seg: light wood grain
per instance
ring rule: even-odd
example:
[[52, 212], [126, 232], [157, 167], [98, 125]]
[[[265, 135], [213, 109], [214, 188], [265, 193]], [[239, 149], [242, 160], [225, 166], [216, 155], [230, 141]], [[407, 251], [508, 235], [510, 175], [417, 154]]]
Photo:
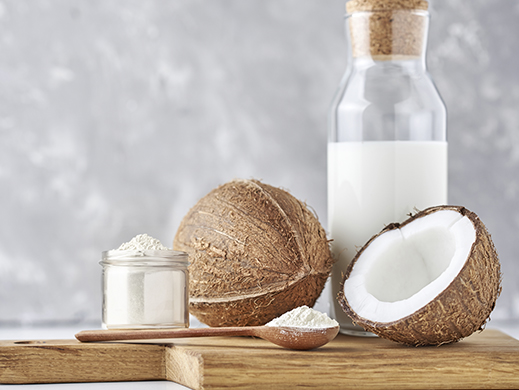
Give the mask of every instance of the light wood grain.
[[340, 335], [327, 345], [313, 351], [295, 351], [283, 349], [263, 340], [246, 337], [195, 339], [161, 340], [166, 345], [113, 343], [83, 344], [71, 341], [48, 342], [46, 347], [0, 342], [0, 383], [26, 383], [168, 379], [195, 389], [236, 389], [308, 387], [312, 388], [403, 389], [444, 389], [519, 388], [519, 341], [493, 330], [486, 330], [458, 343], [439, 347], [408, 347], [377, 338], [359, 338]]
[[412, 348], [377, 338], [359, 338], [340, 335], [328, 345], [310, 352], [300, 352], [280, 350], [261, 340], [254, 340], [255, 349], [247, 348], [251, 341], [237, 339], [227, 340], [223, 348], [223, 341], [210, 340], [182, 345], [185, 340], [171, 348], [188, 353], [195, 353], [203, 358], [203, 373], [199, 384], [191, 387], [198, 389], [207, 388], [288, 388], [301, 386], [319, 388], [396, 389], [494, 389], [519, 388], [519, 342], [496, 331], [485, 331], [456, 344], [433, 347]]
[[49, 340], [45, 341], [0, 341], [0, 383], [10, 384], [33, 383], [93, 382], [116, 381], [131, 381], [165, 379], [164, 346], [148, 344], [112, 344], [104, 343], [89, 344], [81, 343], [75, 340]]

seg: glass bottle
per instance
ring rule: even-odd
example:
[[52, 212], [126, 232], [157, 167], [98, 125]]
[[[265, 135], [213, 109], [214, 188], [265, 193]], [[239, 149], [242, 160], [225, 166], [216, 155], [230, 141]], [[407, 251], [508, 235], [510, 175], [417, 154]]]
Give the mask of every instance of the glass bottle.
[[336, 300], [344, 272], [358, 250], [374, 235], [390, 222], [401, 222], [416, 210], [447, 203], [447, 164], [446, 109], [426, 68], [426, 44], [429, 20], [428, 3], [422, 0], [354, 0], [347, 3], [346, 32], [348, 43], [348, 66], [332, 105], [329, 122], [328, 165], [328, 228], [332, 241], [332, 251], [337, 261], [332, 272], [332, 316], [340, 323], [342, 334], [371, 335], [352, 323]]

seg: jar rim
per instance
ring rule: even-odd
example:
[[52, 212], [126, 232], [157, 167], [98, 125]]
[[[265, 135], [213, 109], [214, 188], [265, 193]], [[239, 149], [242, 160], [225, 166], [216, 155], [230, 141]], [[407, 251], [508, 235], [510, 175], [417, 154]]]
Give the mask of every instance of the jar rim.
[[124, 262], [125, 263], [156, 263], [171, 264], [175, 263], [189, 265], [189, 260], [187, 252], [172, 250], [114, 250], [102, 251], [102, 260], [99, 264], [112, 264]]

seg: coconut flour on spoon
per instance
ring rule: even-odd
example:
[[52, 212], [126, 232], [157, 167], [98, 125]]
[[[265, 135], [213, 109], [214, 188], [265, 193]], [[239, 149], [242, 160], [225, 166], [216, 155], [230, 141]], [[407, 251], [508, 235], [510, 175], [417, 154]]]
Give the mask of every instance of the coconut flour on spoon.
[[280, 326], [289, 327], [321, 328], [327, 328], [339, 326], [338, 322], [330, 318], [324, 313], [317, 311], [306, 306], [300, 306], [274, 319], [264, 326], [282, 327]]

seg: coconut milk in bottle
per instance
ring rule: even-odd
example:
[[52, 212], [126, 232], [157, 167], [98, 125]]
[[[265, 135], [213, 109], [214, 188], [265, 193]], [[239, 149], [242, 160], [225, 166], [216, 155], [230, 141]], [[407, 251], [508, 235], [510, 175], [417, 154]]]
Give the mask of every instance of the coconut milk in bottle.
[[328, 162], [328, 229], [332, 242], [332, 252], [337, 261], [331, 274], [332, 316], [340, 323], [342, 334], [371, 335], [361, 328], [353, 325], [336, 300], [344, 272], [358, 250], [374, 235], [390, 222], [401, 222], [416, 210], [447, 203], [447, 152], [445, 107], [426, 69], [425, 52], [429, 18], [426, 1], [412, 0], [395, 2], [386, 1], [385, 7], [378, 7], [379, 0], [353, 0], [347, 3], [346, 32], [348, 43], [348, 66], [332, 106], [329, 125]]

